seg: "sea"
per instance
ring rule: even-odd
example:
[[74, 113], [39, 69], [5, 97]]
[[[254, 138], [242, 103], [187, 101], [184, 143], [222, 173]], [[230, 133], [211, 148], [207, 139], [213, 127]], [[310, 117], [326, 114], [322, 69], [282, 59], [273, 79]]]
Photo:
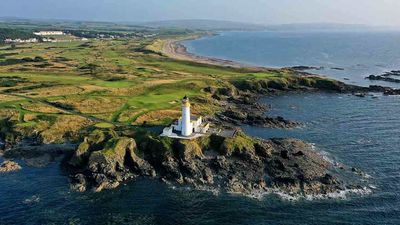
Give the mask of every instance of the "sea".
[[299, 66], [310, 66], [317, 67], [319, 70], [310, 70], [309, 72], [321, 75], [326, 75], [347, 83], [355, 84], [364, 86], [373, 85], [382, 85], [387, 86], [400, 87], [400, 84], [393, 84], [385, 82], [371, 82], [364, 78], [369, 75], [379, 75], [388, 71], [400, 69], [400, 31], [354, 31], [327, 30], [323, 31], [300, 31], [292, 32], [288, 31], [264, 32], [230, 32], [220, 33], [214, 36], [208, 36], [200, 39], [183, 42], [189, 52], [195, 53], [200, 55], [236, 61], [249, 65], [271, 67], [277, 68]]
[[[263, 138], [299, 138], [312, 143], [316, 150], [330, 161], [358, 168], [365, 173], [365, 191], [357, 193], [344, 193], [329, 199], [290, 199], [278, 194], [271, 194], [263, 196], [245, 196], [194, 190], [186, 187], [171, 187], [154, 180], [141, 179], [124, 184], [119, 188], [98, 193], [76, 193], [69, 190], [67, 177], [58, 160], [44, 167], [30, 167], [20, 160], [23, 170], [14, 173], [0, 174], [0, 224], [145, 224], [198, 225], [207, 224], [226, 225], [237, 224], [250, 225], [273, 224], [313, 224], [317, 225], [330, 224], [400, 224], [400, 97], [374, 94], [362, 98], [345, 94], [311, 93], [302, 94], [287, 94], [262, 98], [262, 102], [269, 104], [271, 108], [266, 114], [270, 116], [280, 116], [304, 123], [301, 128], [288, 130], [260, 128], [244, 126], [243, 130], [253, 136]], [[400, 32], [343, 32], [339, 31], [309, 32], [229, 32], [184, 43], [191, 52], [202, 55], [233, 60], [253, 65], [280, 67], [303, 65], [325, 67], [315, 72], [340, 80], [360, 85], [371, 85], [363, 77], [367, 75], [400, 69]], [[330, 69], [335, 67], [345, 70]]]

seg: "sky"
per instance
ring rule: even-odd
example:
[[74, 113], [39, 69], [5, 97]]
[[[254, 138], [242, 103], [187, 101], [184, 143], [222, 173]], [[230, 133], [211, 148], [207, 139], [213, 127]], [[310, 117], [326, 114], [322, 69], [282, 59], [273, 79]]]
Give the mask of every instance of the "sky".
[[94, 21], [129, 22], [138, 22], [187, 19], [202, 19], [223, 20], [264, 24], [312, 23], [337, 23], [394, 26], [400, 27], [400, 0], [0, 0], [0, 17], [11, 17], [45, 19], [60, 19]]

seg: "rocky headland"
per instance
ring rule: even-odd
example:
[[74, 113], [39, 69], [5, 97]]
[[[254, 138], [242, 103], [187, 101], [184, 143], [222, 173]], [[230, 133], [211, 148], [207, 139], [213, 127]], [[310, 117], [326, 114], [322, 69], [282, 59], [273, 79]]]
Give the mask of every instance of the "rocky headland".
[[[100, 191], [117, 187], [122, 183], [144, 177], [155, 179], [173, 185], [191, 186], [197, 189], [204, 189], [249, 195], [276, 192], [280, 192], [290, 196], [328, 196], [350, 189], [363, 189], [355, 182], [342, 179], [341, 173], [349, 173], [359, 177], [364, 174], [357, 169], [334, 164], [316, 152], [312, 145], [296, 139], [275, 139], [265, 140], [249, 137], [237, 128], [243, 125], [289, 129], [303, 125], [280, 117], [272, 118], [265, 114], [269, 106], [258, 102], [261, 96], [293, 92], [317, 92], [350, 93], [386, 92], [394, 89], [377, 86], [361, 87], [350, 85], [337, 81], [303, 73], [293, 76], [273, 79], [233, 80], [222, 85], [205, 87], [203, 91], [209, 98], [199, 97], [193, 98], [194, 104], [219, 106], [220, 110], [207, 118], [216, 128], [236, 130], [232, 136], [221, 136], [214, 134], [191, 141], [166, 138], [139, 127], [134, 128], [118, 126], [114, 128], [95, 129], [90, 127], [77, 135], [71, 135], [76, 140], [80, 140], [76, 148], [69, 144], [70, 151], [37, 151], [12, 147], [27, 138], [27, 134], [16, 131], [10, 120], [2, 120], [1, 137], [4, 157], [15, 158], [21, 157], [33, 165], [42, 166], [61, 155], [66, 155], [63, 165], [70, 176], [72, 190], [81, 191], [89, 190]], [[40, 144], [42, 140], [39, 133], [29, 137], [32, 143]]]
[[[124, 181], [133, 180], [139, 177], [148, 177], [152, 179], [158, 179], [169, 184], [191, 186], [197, 189], [207, 189], [248, 195], [271, 192], [278, 190], [290, 196], [327, 195], [352, 188], [361, 188], [344, 182], [336, 174], [334, 165], [325, 159], [314, 150], [312, 145], [293, 139], [278, 139], [264, 140], [249, 137], [239, 131], [232, 137], [224, 137], [213, 135], [195, 140], [179, 140], [139, 133], [132, 134], [128, 136], [118, 136], [114, 132], [94, 130], [80, 145], [68, 163], [71, 168], [71, 188], [77, 191], [83, 191], [90, 189], [97, 191], [114, 188]], [[351, 168], [340, 168], [351, 173]]]
[[[341, 173], [349, 173], [358, 176], [363, 174], [360, 170], [332, 163], [315, 151], [312, 145], [296, 139], [277, 139], [263, 140], [247, 136], [238, 128], [243, 125], [288, 129], [299, 127], [301, 123], [280, 117], [270, 117], [267, 113], [270, 105], [260, 103], [259, 97], [294, 92], [325, 92], [354, 94], [362, 96], [370, 92], [380, 92], [386, 94], [400, 94], [399, 90], [379, 86], [361, 87], [310, 74], [300, 70], [309, 68], [299, 68], [273, 69], [253, 67], [247, 68], [226, 61], [200, 60], [187, 53], [186, 49], [174, 42], [167, 42], [165, 46], [174, 54], [185, 54], [185, 60], [216, 65], [230, 67], [229, 73], [244, 72], [245, 76], [238, 77], [231, 75], [224, 79], [215, 79], [210, 84], [202, 85], [198, 95], [192, 99], [195, 107], [217, 109], [205, 118], [217, 129], [234, 131], [232, 135], [223, 135], [213, 134], [194, 140], [178, 140], [160, 136], [140, 125], [133, 126], [117, 122], [108, 127], [99, 128], [89, 122], [95, 118], [97, 123], [105, 121], [80, 113], [76, 114], [73, 120], [43, 122], [43, 129], [34, 129], [22, 126], [15, 126], [15, 121], [22, 120], [22, 115], [16, 118], [10, 117], [0, 120], [0, 152], [7, 159], [23, 159], [27, 165], [43, 167], [61, 156], [65, 157], [62, 164], [70, 178], [72, 190], [81, 191], [89, 190], [100, 191], [117, 187], [122, 183], [142, 177], [159, 180], [172, 185], [192, 186], [197, 189], [211, 189], [219, 191], [249, 195], [256, 193], [280, 192], [292, 196], [327, 196], [349, 189], [361, 189], [356, 182], [342, 179]], [[73, 108], [42, 102], [69, 113], [74, 113]], [[57, 129], [46, 133], [47, 125], [57, 123]], [[2, 168], [17, 168], [15, 164], [7, 162]], [[71, 126], [66, 133], [64, 128], [71, 122], [80, 123], [75, 126]], [[57, 147], [48, 144], [57, 143], [73, 143]], [[80, 122], [76, 122], [77, 118], [81, 118]]]
[[[328, 196], [349, 189], [363, 189], [354, 182], [346, 182], [341, 179], [341, 173], [363, 174], [359, 170], [341, 165], [334, 164], [315, 151], [312, 145], [299, 140], [291, 139], [274, 139], [266, 140], [249, 137], [241, 131], [237, 127], [243, 124], [266, 127], [279, 128], [295, 128], [302, 124], [279, 117], [273, 118], [264, 115], [269, 105], [261, 104], [257, 101], [259, 96], [267, 94], [292, 91], [329, 91], [338, 92], [367, 91], [368, 89], [346, 85], [340, 82], [315, 77], [299, 78], [288, 83], [282, 82], [261, 81], [229, 84], [222, 88], [208, 87], [203, 90], [211, 95], [213, 100], [209, 100], [208, 104], [220, 104], [222, 111], [208, 118], [215, 126], [230, 129], [237, 129], [232, 136], [222, 136], [214, 134], [194, 140], [180, 140], [161, 137], [146, 131], [131, 132], [110, 130], [106, 131], [98, 129], [86, 136], [67, 164], [71, 172], [71, 188], [77, 191], [113, 189], [123, 182], [141, 177], [157, 179], [172, 185], [185, 185], [204, 190], [204, 189], [249, 195], [260, 193], [281, 192], [290, 196]], [[206, 99], [194, 98], [194, 102], [205, 103]]]

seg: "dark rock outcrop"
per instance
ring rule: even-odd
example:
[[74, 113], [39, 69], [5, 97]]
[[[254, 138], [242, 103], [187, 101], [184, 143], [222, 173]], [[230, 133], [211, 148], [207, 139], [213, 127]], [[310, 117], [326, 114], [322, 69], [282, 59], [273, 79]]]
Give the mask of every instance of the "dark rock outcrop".
[[386, 72], [380, 75], [370, 75], [364, 79], [368, 79], [374, 81], [382, 81], [394, 83], [400, 83], [400, 79], [397, 78], [400, 77], [400, 70], [391, 70], [393, 71]]
[[346, 69], [339, 67], [332, 67], [329, 69], [333, 70], [337, 70], [342, 71]]
[[281, 78], [271, 79], [263, 79], [245, 80], [241, 80], [233, 81], [233, 85], [239, 90], [242, 91], [255, 93], [262, 94], [275, 93], [285, 91], [323, 91], [344, 92], [348, 92], [358, 88], [357, 86], [349, 85], [342, 82], [321, 77], [307, 74], [299, 74], [298, 76], [294, 76], [285, 78], [283, 74]]
[[394, 78], [381, 75], [371, 75], [367, 77], [366, 78], [366, 79], [378, 81], [382, 81], [394, 83], [400, 83], [400, 79], [398, 79]]
[[21, 135], [19, 134], [13, 129], [14, 125], [11, 119], [12, 118], [6, 118], [4, 119], [0, 119], [0, 151], [4, 151], [9, 149], [16, 143], [21, 140]]
[[[127, 137], [114, 137], [108, 140], [104, 140], [102, 139], [108, 135], [103, 134], [99, 131], [95, 131], [91, 137], [86, 138], [78, 148], [70, 161], [70, 165], [74, 166], [79, 173], [71, 177], [72, 188], [79, 191], [86, 190], [86, 186], [89, 185], [93, 187], [95, 191], [100, 191], [104, 189], [111, 189], [117, 187], [120, 183], [129, 179], [132, 179], [140, 175], [147, 176], [155, 176], [155, 172], [151, 165], [137, 155], [137, 149], [135, 140]], [[94, 134], [97, 138], [92, 138]], [[104, 145], [98, 145], [102, 143]]]
[[88, 185], [87, 183], [86, 176], [83, 174], [82, 174], [78, 173], [80, 174], [71, 175], [70, 178], [70, 188], [75, 191], [78, 192], [82, 192], [86, 191], [87, 185]]
[[179, 140], [152, 136], [148, 134], [133, 137], [140, 141], [137, 146], [134, 139], [127, 137], [115, 137], [105, 143], [103, 149], [91, 152], [86, 164], [81, 166], [81, 170], [76, 170], [71, 177], [71, 188], [78, 191], [84, 191], [89, 187], [94, 187], [95, 191], [117, 187], [123, 181], [133, 179], [139, 176], [148, 177], [155, 177], [167, 183], [173, 183], [192, 186], [199, 189], [208, 188], [234, 193], [249, 194], [257, 192], [267, 192], [271, 190], [278, 190], [291, 195], [316, 195], [332, 193], [344, 189], [345, 185], [337, 176], [330, 172], [334, 166], [314, 151], [310, 145], [296, 139], [280, 139], [264, 140], [251, 138], [238, 131], [234, 137], [226, 138], [214, 135], [193, 140]]
[[290, 67], [286, 69], [290, 69], [298, 71], [313, 70], [321, 70], [325, 68], [323, 67], [307, 66], [292, 66], [294, 67]]
[[281, 117], [272, 118], [272, 117], [265, 116], [262, 110], [258, 111], [250, 111], [252, 113], [246, 113], [249, 111], [244, 111], [239, 109], [230, 108], [225, 111], [221, 113], [217, 114], [217, 118], [225, 123], [229, 123], [235, 125], [240, 125], [244, 124], [254, 126], [266, 127], [271, 128], [293, 128], [301, 126], [301, 124], [296, 122], [287, 120]]
[[[218, 92], [217, 96], [217, 100], [223, 100], [226, 102], [223, 107], [223, 112], [217, 113], [212, 122], [215, 124], [219, 124], [224, 126], [228, 125], [237, 126], [245, 124], [247, 125], [263, 127], [274, 128], [293, 128], [298, 127], [302, 124], [291, 121], [285, 119], [281, 117], [272, 118], [265, 115], [265, 113], [269, 108], [269, 106], [265, 104], [257, 102], [257, 96], [253, 94], [246, 93], [242, 93], [234, 87], [227, 88], [229, 91]], [[214, 91], [213, 97], [215, 98], [217, 91]], [[210, 87], [209, 90], [213, 90]]]

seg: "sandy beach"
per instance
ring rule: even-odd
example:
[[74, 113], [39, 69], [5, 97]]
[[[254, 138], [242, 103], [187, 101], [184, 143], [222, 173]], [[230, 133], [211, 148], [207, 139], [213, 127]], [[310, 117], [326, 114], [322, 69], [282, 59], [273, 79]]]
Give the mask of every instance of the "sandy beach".
[[236, 68], [248, 68], [260, 70], [264, 70], [268, 68], [254, 66], [237, 62], [230, 60], [196, 55], [192, 53], [188, 52], [187, 48], [181, 43], [184, 41], [198, 39], [204, 36], [194, 36], [189, 38], [181, 39], [172, 39], [166, 40], [161, 49], [162, 53], [170, 57], [175, 59], [207, 64], [221, 66]]

